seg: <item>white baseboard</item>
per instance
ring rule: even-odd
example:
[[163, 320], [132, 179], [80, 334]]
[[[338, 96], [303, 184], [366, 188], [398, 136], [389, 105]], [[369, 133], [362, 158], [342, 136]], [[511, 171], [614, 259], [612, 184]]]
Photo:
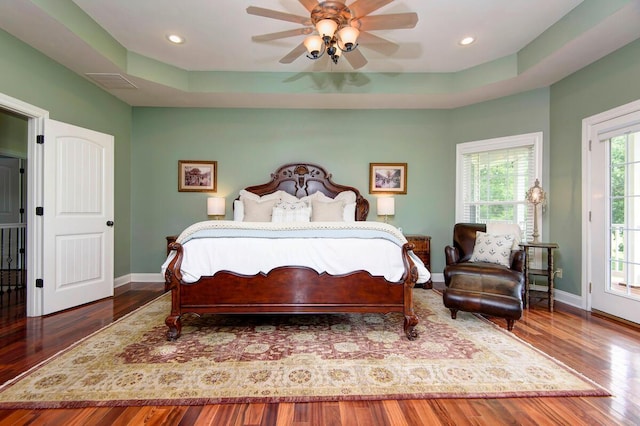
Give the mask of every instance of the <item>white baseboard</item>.
[[133, 273], [119, 277], [114, 280], [114, 288], [127, 284], [136, 282], [145, 283], [153, 282], [158, 283], [164, 283], [164, 276], [160, 273]]
[[114, 288], [118, 288], [118, 287], [122, 286], [131, 282], [131, 274], [126, 274], [128, 275], [125, 275], [115, 278], [114, 283]]
[[160, 273], [135, 273], [131, 275], [131, 282], [157, 282], [164, 283], [165, 281], [164, 276]]
[[[585, 302], [581, 296], [560, 290], [554, 288], [554, 301], [558, 301], [577, 308], [584, 310], [586, 306]], [[532, 285], [531, 290], [546, 292], [548, 287], [542, 286]]]
[[444, 282], [444, 277], [443, 273], [432, 273], [431, 278], [433, 282]]

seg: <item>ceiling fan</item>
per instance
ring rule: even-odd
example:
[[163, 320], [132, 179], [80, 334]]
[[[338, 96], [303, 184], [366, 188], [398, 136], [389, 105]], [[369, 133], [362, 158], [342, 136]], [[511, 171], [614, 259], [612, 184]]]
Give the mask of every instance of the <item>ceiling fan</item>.
[[[307, 0], [298, 0], [310, 12], [310, 16], [302, 16], [259, 7], [251, 6], [246, 9], [248, 14], [302, 24], [301, 28], [266, 34], [253, 36], [252, 41], [262, 42], [303, 35], [308, 36], [278, 62], [285, 64], [290, 63], [306, 52], [309, 59], [318, 59], [326, 53], [336, 65], [343, 52], [345, 58], [354, 69], [359, 69], [368, 62], [360, 50], [355, 50], [360, 44], [383, 54], [390, 55], [400, 47], [396, 44], [373, 34], [368, 31], [414, 28], [419, 18], [415, 12], [369, 16], [372, 13], [395, 0], [356, 0], [347, 6], [343, 0], [329, 1]], [[312, 35], [317, 29], [318, 35]]]

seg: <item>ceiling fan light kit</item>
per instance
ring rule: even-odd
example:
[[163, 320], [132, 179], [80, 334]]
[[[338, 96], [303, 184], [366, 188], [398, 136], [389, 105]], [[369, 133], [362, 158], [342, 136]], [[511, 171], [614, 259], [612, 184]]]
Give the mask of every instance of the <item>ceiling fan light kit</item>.
[[311, 20], [318, 34], [309, 36], [305, 39], [304, 44], [307, 50], [307, 58], [314, 60], [321, 58], [326, 51], [334, 64], [337, 64], [342, 52], [351, 52], [357, 48], [356, 42], [359, 32], [357, 28], [351, 26], [353, 20], [352, 13], [346, 5], [340, 2], [334, 1], [326, 1], [317, 4], [311, 12]]
[[380, 52], [396, 52], [398, 45], [392, 42], [367, 32], [373, 30], [405, 29], [415, 27], [418, 20], [416, 13], [367, 16], [372, 12], [392, 2], [394, 0], [355, 0], [348, 6], [342, 1], [298, 0], [310, 13], [310, 17], [299, 16], [283, 12], [251, 6], [246, 9], [249, 14], [303, 24], [303, 28], [256, 36], [251, 37], [254, 41], [263, 42], [300, 35], [307, 35], [307, 38], [279, 61], [287, 65], [306, 52], [306, 57], [315, 61], [327, 54], [335, 65], [343, 53], [354, 53], [344, 56], [354, 69], [358, 69], [366, 65], [367, 60], [358, 49], [360, 35], [366, 44], [375, 43], [371, 48]]

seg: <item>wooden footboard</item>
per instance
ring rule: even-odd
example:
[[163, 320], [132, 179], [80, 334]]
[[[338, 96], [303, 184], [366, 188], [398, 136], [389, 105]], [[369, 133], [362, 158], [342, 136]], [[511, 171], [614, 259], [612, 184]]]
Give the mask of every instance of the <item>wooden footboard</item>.
[[405, 272], [400, 282], [389, 282], [383, 277], [373, 276], [364, 270], [342, 275], [319, 274], [311, 268], [288, 266], [276, 268], [268, 273], [249, 276], [226, 271], [221, 271], [210, 277], [203, 277], [193, 284], [183, 283], [180, 268], [183, 256], [182, 245], [174, 242], [169, 248], [176, 251], [176, 255], [167, 268], [165, 276], [167, 288], [172, 291], [172, 303], [171, 312], [164, 322], [168, 325], [167, 339], [176, 340], [181, 335], [181, 316], [186, 313], [207, 314], [300, 313], [377, 313], [400, 312], [404, 314], [404, 332], [410, 341], [417, 337], [415, 326], [419, 323], [413, 307], [413, 290], [418, 276], [416, 268], [408, 253], [414, 246], [405, 243], [402, 250]]

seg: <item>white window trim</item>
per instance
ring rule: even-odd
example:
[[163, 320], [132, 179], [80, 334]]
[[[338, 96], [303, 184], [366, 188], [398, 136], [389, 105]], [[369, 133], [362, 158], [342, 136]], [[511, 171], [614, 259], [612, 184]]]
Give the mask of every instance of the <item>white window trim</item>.
[[[542, 175], [543, 164], [543, 132], [535, 132], [531, 133], [504, 137], [474, 141], [457, 144], [456, 149], [456, 191], [455, 212], [456, 222], [462, 222], [464, 219], [464, 203], [463, 194], [460, 189], [462, 184], [463, 176], [463, 163], [465, 155], [470, 154], [533, 145], [534, 164], [535, 174], [540, 181], [540, 185], [545, 188]], [[543, 234], [542, 221], [542, 214], [538, 214], [538, 228], [541, 238]]]

